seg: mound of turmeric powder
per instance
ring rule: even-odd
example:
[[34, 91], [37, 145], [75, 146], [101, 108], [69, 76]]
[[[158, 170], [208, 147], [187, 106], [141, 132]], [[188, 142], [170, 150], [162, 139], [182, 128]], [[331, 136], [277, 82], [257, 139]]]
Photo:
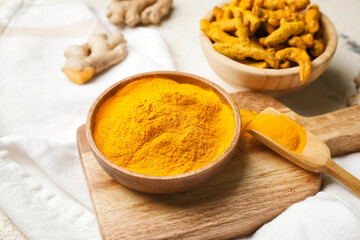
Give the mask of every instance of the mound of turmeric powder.
[[96, 114], [93, 136], [95, 143], [104, 156], [114, 163], [128, 170], [138, 173], [154, 176], [165, 176], [183, 174], [200, 168], [215, 160], [228, 148], [235, 132], [235, 119], [231, 108], [224, 104], [215, 93], [190, 84], [181, 84], [173, 80], [162, 78], [148, 78], [136, 81], [127, 85], [103, 103]]

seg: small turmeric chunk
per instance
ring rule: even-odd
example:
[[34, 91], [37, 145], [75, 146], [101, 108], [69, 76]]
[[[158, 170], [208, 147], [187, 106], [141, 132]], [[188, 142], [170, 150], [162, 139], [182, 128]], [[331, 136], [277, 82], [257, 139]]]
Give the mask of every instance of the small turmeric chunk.
[[245, 10], [251, 10], [253, 6], [254, 2], [254, 0], [241, 0], [238, 6], [244, 9]]
[[285, 0], [264, 0], [263, 5], [264, 8], [272, 10], [283, 9], [285, 8]]
[[243, 15], [241, 11], [237, 11], [235, 14], [236, 26], [236, 30], [235, 34], [240, 40], [243, 45], [249, 45], [250, 43], [249, 34], [249, 30], [245, 24]]
[[278, 68], [278, 62], [273, 54], [265, 50], [248, 46], [244, 46], [240, 44], [218, 43], [216, 43], [212, 45], [214, 49], [224, 55], [232, 59], [239, 60], [243, 60], [246, 58], [252, 58], [256, 60], [263, 60], [269, 64], [270, 66], [274, 68]]
[[290, 40], [289, 38], [288, 44], [293, 47], [300, 48], [298, 49], [306, 50], [306, 46], [304, 41], [300, 38], [302, 37], [297, 36], [293, 36]]
[[290, 39], [289, 39], [288, 43], [290, 46], [299, 48], [305, 50], [308, 48], [312, 47], [312, 46], [314, 42], [312, 34], [303, 34], [305, 35], [298, 36], [294, 36]]
[[268, 23], [269, 22], [263, 22], [263, 25], [267, 33], [270, 34], [275, 31], [276, 28]]
[[263, 7], [264, 1], [265, 0], [254, 0], [253, 7], [259, 7], [259, 8]]
[[238, 0], [233, 0], [227, 5], [232, 6], [239, 6], [239, 2], [241, 1]]
[[276, 27], [280, 24], [281, 19], [286, 18], [287, 18], [290, 13], [286, 11], [283, 9], [281, 9], [274, 11], [262, 8], [254, 7], [253, 9], [253, 13], [257, 15], [261, 21], [267, 21], [271, 26]]
[[286, 0], [286, 4], [290, 7], [294, 8], [294, 11], [300, 11], [305, 10], [310, 3], [310, 0]]
[[294, 35], [297, 35], [303, 32], [305, 27], [304, 22], [300, 21], [290, 22], [288, 22], [284, 19], [282, 19], [280, 23], [280, 27], [273, 32], [268, 36], [265, 39], [264, 44], [269, 47], [272, 47], [280, 43], [287, 41], [288, 38]]
[[242, 9], [242, 8], [235, 6], [224, 6], [223, 9], [227, 12], [231, 12], [231, 15], [235, 17], [236, 18], [238, 14], [236, 13], [240, 11], [243, 16], [243, 20], [246, 26], [249, 26], [249, 30], [250, 30], [249, 34], [252, 35], [256, 32], [259, 27], [260, 27], [261, 23], [257, 15], [250, 11]]
[[285, 60], [281, 62], [280, 61], [279, 68], [282, 69], [290, 68], [290, 62]]
[[235, 44], [236, 43], [240, 43], [240, 40], [236, 37], [234, 37], [228, 34], [222, 30], [218, 27], [213, 25], [206, 19], [202, 19], [200, 22], [200, 27], [201, 29], [212, 41], [221, 43], [226, 42]]
[[305, 24], [305, 28], [308, 33], [314, 34], [318, 31], [320, 27], [319, 23], [320, 15], [319, 7], [315, 4], [311, 6], [310, 6], [309, 10], [305, 13], [305, 20], [304, 18]]
[[311, 60], [306, 51], [303, 50], [298, 48], [293, 47], [289, 47], [279, 51], [275, 54], [276, 59], [280, 61], [285, 60], [286, 60], [299, 63], [300, 71], [300, 81], [303, 82], [308, 81], [306, 80], [310, 77], [311, 71]]
[[322, 39], [321, 38], [319, 39], [315, 39], [314, 42], [313, 46], [310, 51], [311, 54], [315, 57], [317, 57], [323, 53], [325, 49], [324, 43]]
[[217, 21], [221, 19], [222, 19], [224, 13], [223, 10], [216, 6], [213, 8], [213, 15], [215, 16], [215, 20]]
[[236, 20], [235, 18], [229, 19], [225, 18], [223, 19], [217, 20], [211, 23], [212, 26], [217, 27], [226, 32], [235, 31], [236, 31]]
[[250, 26], [249, 27], [250, 33], [250, 35], [254, 35], [258, 28], [260, 27], [261, 23], [259, 19], [253, 12], [246, 10], [244, 10], [244, 17], [246, 25]]

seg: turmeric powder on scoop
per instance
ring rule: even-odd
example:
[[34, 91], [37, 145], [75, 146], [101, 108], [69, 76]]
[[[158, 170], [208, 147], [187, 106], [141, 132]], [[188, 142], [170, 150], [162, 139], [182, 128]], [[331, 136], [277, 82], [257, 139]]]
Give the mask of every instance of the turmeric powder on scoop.
[[282, 114], [277, 116], [260, 113], [249, 122], [245, 129], [252, 129], [257, 131], [265, 135], [289, 150], [297, 154], [302, 152], [306, 144], [306, 130], [301, 126], [294, 121]]
[[133, 82], [118, 90], [115, 95], [107, 99], [100, 107], [96, 114], [93, 135], [94, 140], [98, 148], [107, 159], [120, 166], [130, 171], [151, 176], [162, 176], [177, 175], [196, 170], [210, 163], [220, 156], [229, 147], [235, 132], [235, 118], [230, 107], [224, 104], [214, 92], [189, 84], [181, 84], [170, 79], [162, 78], [145, 78]]

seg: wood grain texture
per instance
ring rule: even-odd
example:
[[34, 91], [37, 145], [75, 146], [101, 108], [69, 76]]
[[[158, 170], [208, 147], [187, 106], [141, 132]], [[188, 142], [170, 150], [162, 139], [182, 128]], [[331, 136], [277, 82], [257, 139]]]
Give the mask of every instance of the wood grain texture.
[[[308, 172], [291, 163], [254, 140], [242, 140], [232, 160], [213, 180], [190, 192], [168, 195], [154, 195], [137, 192], [116, 183], [97, 163], [91, 152], [85, 136], [84, 125], [77, 132], [79, 152], [96, 214], [99, 226], [103, 239], [230, 239], [252, 233], [261, 226], [277, 216], [291, 205], [304, 199], [314, 194], [319, 190], [321, 182], [321, 175]], [[345, 138], [352, 139], [360, 138], [359, 118], [360, 114], [360, 106], [313, 118], [305, 118], [297, 115], [283, 105], [271, 98], [257, 93], [247, 92], [231, 94], [239, 107], [260, 111], [269, 106], [273, 107], [304, 125], [315, 134], [319, 134], [322, 139], [331, 141], [330, 149], [333, 154], [343, 153], [360, 149], [360, 141], [354, 142], [346, 151], [333, 148]]]

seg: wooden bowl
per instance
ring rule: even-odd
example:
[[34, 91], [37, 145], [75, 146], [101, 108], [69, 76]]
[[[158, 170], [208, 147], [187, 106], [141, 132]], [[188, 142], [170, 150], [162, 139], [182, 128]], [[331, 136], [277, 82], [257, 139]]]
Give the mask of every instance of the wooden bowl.
[[[230, 159], [236, 148], [239, 141], [241, 126], [241, 120], [238, 108], [228, 93], [218, 86], [210, 81], [198, 76], [190, 74], [178, 72], [149, 72], [132, 76], [124, 79], [114, 84], [104, 91], [95, 101], [90, 108], [85, 125], [87, 139], [91, 149], [96, 159], [102, 168], [114, 179], [118, 182], [132, 189], [147, 193], [162, 194], [177, 193], [187, 191], [195, 188], [212, 178], [215, 174], [221, 170]], [[212, 162], [205, 166], [194, 171], [179, 175], [167, 176], [150, 176], [137, 173], [127, 170], [115, 164], [106, 158], [98, 149], [93, 139], [94, 120], [97, 111], [104, 101], [115, 94], [120, 89], [131, 82], [148, 77], [162, 77], [171, 79], [181, 83], [186, 83], [195, 85], [207, 90], [212, 90], [217, 94], [223, 103], [231, 107], [235, 118], [236, 126], [234, 136], [228, 148], [222, 155]]]
[[[299, 70], [299, 66], [286, 69], [264, 69], [253, 67], [240, 63], [225, 56], [213, 49], [211, 40], [200, 30], [200, 40], [203, 51], [208, 62], [217, 75], [230, 84], [235, 85], [240, 85], [256, 91], [269, 92], [273, 92], [277, 94], [285, 94], [297, 91], [307, 86], [318, 78], [325, 70], [329, 64], [335, 52], [337, 45], [337, 32], [332, 22], [322, 12], [320, 22], [323, 29], [323, 37], [326, 47], [324, 52], [311, 62], [312, 70], [310, 77], [306, 82], [300, 82]], [[204, 17], [209, 20], [213, 20], [214, 16], [212, 10]], [[220, 8], [229, 2], [226, 2], [219, 5]]]

